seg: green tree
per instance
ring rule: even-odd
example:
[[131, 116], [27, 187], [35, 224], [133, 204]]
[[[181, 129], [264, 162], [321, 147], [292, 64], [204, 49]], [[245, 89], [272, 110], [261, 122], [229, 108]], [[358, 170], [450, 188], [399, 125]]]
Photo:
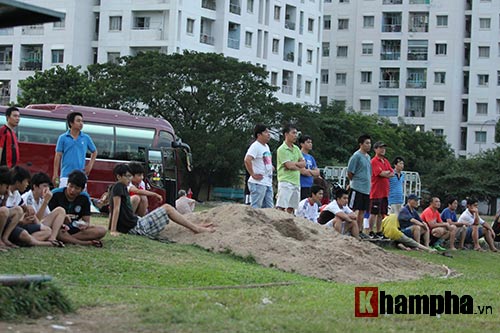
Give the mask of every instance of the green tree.
[[83, 105], [94, 106], [100, 106], [100, 95], [90, 80], [90, 74], [86, 71], [82, 71], [80, 66], [76, 66], [67, 65], [65, 68], [58, 66], [49, 69], [42, 72], [37, 72], [32, 76], [20, 81], [19, 87], [23, 94], [18, 99], [18, 105], [54, 103]]

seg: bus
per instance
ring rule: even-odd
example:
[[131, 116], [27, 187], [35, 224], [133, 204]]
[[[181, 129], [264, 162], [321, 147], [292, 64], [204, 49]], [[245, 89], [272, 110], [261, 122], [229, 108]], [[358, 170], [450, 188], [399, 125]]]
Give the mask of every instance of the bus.
[[[134, 161], [142, 163], [145, 167], [145, 182], [148, 189], [160, 194], [164, 199], [163, 201], [175, 206], [177, 191], [180, 187], [181, 154], [186, 157], [186, 170], [191, 171], [191, 154], [190, 147], [179, 139], [170, 123], [162, 118], [145, 117], [132, 115], [123, 111], [83, 106], [56, 104], [38, 104], [19, 109], [21, 116], [19, 125], [16, 129], [16, 134], [19, 142], [20, 160], [17, 165], [27, 168], [32, 173], [43, 172], [52, 177], [56, 143], [59, 136], [67, 130], [66, 115], [71, 112], [78, 112], [82, 113], [84, 121], [83, 131], [91, 137], [97, 148], [98, 156], [88, 179], [87, 190], [91, 197], [99, 198], [115, 180], [112, 171], [116, 164]], [[6, 123], [5, 112], [8, 107], [0, 106], [0, 126]], [[150, 211], [160, 205], [155, 200], [150, 200]]]

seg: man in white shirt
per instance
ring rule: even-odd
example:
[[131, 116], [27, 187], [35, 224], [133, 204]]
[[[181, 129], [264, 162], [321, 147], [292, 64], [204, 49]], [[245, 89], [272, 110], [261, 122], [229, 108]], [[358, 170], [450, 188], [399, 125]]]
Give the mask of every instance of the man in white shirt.
[[[483, 251], [479, 243], [479, 238], [484, 237], [489, 247], [492, 252], [498, 252], [494, 245], [493, 241], [495, 234], [491, 226], [480, 217], [478, 211], [478, 203], [477, 199], [471, 198], [467, 198], [467, 208], [460, 216], [457, 223], [462, 223], [467, 226], [465, 241], [469, 243], [473, 242], [474, 246], [474, 250], [479, 251]], [[462, 249], [464, 244], [463, 243], [459, 245]]]
[[311, 221], [312, 222], [316, 223], [319, 215], [319, 208], [318, 203], [320, 203], [323, 197], [323, 189], [319, 185], [313, 184], [310, 189], [311, 192], [309, 198], [304, 199], [299, 203], [299, 207], [296, 212], [296, 216], [303, 217]]
[[357, 216], [348, 206], [349, 195], [345, 189], [339, 188], [335, 194], [336, 199], [326, 206], [321, 213], [318, 219], [318, 223], [328, 225], [332, 223], [336, 231], [344, 235], [349, 233], [355, 238], [359, 239], [359, 228], [357, 222]]
[[185, 190], [179, 190], [178, 194], [178, 198], [175, 203], [175, 207], [180, 214], [188, 214], [193, 212], [195, 207], [196, 201], [193, 199], [187, 197], [187, 194]]
[[251, 144], [244, 159], [245, 166], [250, 176], [248, 180], [248, 185], [250, 192], [251, 207], [256, 208], [271, 208], [274, 206], [273, 201], [273, 192], [272, 181], [273, 173], [272, 156], [268, 143], [270, 139], [270, 133], [268, 127], [261, 124], [257, 124], [254, 129], [254, 136], [256, 140]]

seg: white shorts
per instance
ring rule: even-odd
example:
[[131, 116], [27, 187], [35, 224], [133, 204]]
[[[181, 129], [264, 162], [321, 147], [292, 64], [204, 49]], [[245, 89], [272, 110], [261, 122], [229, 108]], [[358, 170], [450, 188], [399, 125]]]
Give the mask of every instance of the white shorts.
[[300, 200], [300, 186], [294, 185], [290, 183], [286, 182], [278, 182], [278, 191], [277, 198], [276, 207], [283, 208], [289, 208], [298, 209], [299, 204]]

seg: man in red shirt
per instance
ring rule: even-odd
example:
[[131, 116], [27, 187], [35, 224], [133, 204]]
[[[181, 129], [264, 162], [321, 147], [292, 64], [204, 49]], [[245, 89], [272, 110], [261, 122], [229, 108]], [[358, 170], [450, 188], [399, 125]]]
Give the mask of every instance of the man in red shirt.
[[0, 165], [5, 165], [11, 168], [15, 166], [19, 160], [19, 150], [17, 137], [15, 133], [15, 129], [18, 125], [20, 120], [20, 113], [17, 107], [9, 107], [6, 111], [5, 115], [6, 117], [6, 124], [0, 128]]
[[456, 250], [455, 245], [455, 238], [457, 230], [456, 226], [452, 224], [442, 221], [440, 214], [438, 210], [440, 207], [440, 199], [436, 197], [432, 197], [429, 206], [424, 210], [420, 216], [423, 221], [428, 225], [431, 232], [431, 245], [433, 242], [433, 248], [437, 250], [447, 250], [441, 246], [442, 242], [446, 239], [450, 239], [450, 244], [449, 246], [450, 250]]
[[[371, 175], [370, 204], [369, 231], [370, 238], [384, 238], [381, 227], [382, 218], [388, 214], [389, 177], [390, 178], [394, 176], [394, 172], [389, 161], [385, 156], [386, 150], [386, 143], [379, 141], [374, 144], [373, 147], [376, 155], [372, 158], [371, 163], [372, 174]], [[373, 233], [373, 227], [376, 221], [377, 233]]]

